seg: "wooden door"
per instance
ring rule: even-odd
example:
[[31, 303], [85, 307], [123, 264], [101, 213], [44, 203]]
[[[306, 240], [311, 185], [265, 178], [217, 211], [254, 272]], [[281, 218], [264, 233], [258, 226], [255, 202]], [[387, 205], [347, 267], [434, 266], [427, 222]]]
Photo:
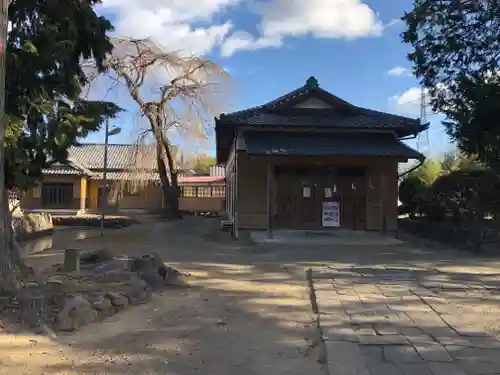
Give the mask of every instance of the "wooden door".
[[321, 226], [321, 197], [319, 193], [320, 186], [314, 174], [310, 173], [310, 169], [304, 168], [289, 168], [277, 168], [275, 172], [276, 194], [276, 206], [274, 220], [275, 226], [279, 228], [302, 229], [314, 229]]
[[365, 183], [364, 170], [357, 170], [317, 166], [311, 166], [307, 168], [293, 167], [281, 167], [275, 171], [276, 194], [274, 223], [277, 228], [304, 229], [322, 229], [322, 202], [334, 201], [340, 203], [340, 228], [362, 231], [366, 226], [365, 191]]

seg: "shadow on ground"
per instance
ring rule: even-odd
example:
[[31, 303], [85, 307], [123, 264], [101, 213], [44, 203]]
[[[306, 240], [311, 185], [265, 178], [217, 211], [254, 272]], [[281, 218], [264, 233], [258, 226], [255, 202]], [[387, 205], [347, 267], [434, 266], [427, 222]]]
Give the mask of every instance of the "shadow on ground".
[[[490, 308], [491, 324], [498, 320], [498, 306], [496, 298], [500, 272], [499, 261], [491, 258], [475, 258], [465, 253], [447, 250], [414, 248], [405, 244], [382, 247], [328, 246], [307, 248], [290, 245], [246, 245], [236, 242], [220, 231], [217, 220], [193, 217], [174, 223], [150, 223], [116, 231], [104, 237], [79, 241], [78, 247], [86, 250], [104, 246], [122, 254], [159, 253], [167, 263], [191, 275], [188, 279], [191, 288], [170, 290], [154, 297], [152, 302], [123, 312], [102, 323], [91, 325], [72, 335], [61, 336], [54, 340], [30, 336], [0, 340], [3, 364], [10, 374], [17, 373], [74, 374], [85, 373], [118, 374], [131, 373], [184, 375], [199, 374], [301, 374], [305, 373], [318, 374], [326, 369], [317, 361], [321, 353], [320, 347], [311, 348], [317, 339], [304, 279], [304, 269], [332, 267], [315, 277], [353, 284], [359, 289], [387, 285], [392, 287], [378, 294], [381, 300], [368, 298], [346, 301], [338, 306], [334, 303], [330, 309], [333, 327], [341, 328], [348, 310], [347, 318], [378, 315], [389, 306], [390, 316], [419, 315], [422, 311], [398, 311], [408, 307], [407, 300], [418, 298], [418, 306], [422, 309], [422, 299], [410, 293], [412, 289], [428, 290], [451, 306], [450, 315], [461, 317], [459, 306], [466, 305], [469, 310]], [[455, 331], [440, 320], [428, 320], [423, 331], [417, 324], [390, 320], [379, 323], [386, 328], [419, 332], [418, 336], [437, 338]], [[42, 268], [51, 262], [61, 262], [60, 253], [30, 257], [29, 263]], [[389, 350], [380, 349], [385, 356], [397, 355], [401, 345]], [[376, 345], [365, 348], [368, 356], [380, 354]], [[456, 284], [465, 285], [468, 292], [454, 295]], [[359, 329], [365, 329], [374, 323], [360, 320]], [[332, 299], [337, 300], [342, 290], [332, 290]], [[428, 346], [427, 353], [438, 352], [441, 348]], [[476, 337], [477, 346], [485, 337]], [[392, 290], [396, 283], [402, 288]], [[496, 327], [488, 331], [492, 336]], [[415, 370], [422, 363], [416, 361]], [[452, 346], [459, 346], [455, 340]]]

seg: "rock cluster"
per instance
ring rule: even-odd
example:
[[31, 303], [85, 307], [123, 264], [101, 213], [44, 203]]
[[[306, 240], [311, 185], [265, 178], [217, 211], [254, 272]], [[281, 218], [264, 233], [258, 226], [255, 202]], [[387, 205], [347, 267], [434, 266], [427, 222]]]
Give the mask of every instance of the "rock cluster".
[[95, 321], [112, 315], [124, 309], [130, 305], [138, 305], [146, 302], [150, 299], [152, 291], [166, 285], [184, 285], [179, 272], [165, 264], [158, 255], [147, 254], [137, 257], [115, 257], [103, 248], [80, 257], [81, 267], [79, 275], [74, 275], [61, 273], [48, 277], [43, 285], [39, 283], [32, 283], [24, 289], [27, 296], [18, 301], [4, 300], [0, 305], [0, 315], [9, 308], [15, 314], [17, 310], [21, 319], [25, 324], [30, 319], [29, 325], [33, 328], [44, 324], [43, 321], [52, 322], [55, 328], [62, 331], [73, 331]]

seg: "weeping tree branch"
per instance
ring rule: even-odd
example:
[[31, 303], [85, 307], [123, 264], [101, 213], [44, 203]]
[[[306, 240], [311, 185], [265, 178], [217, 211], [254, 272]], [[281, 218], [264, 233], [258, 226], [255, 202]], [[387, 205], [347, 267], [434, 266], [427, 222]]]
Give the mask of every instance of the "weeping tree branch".
[[226, 96], [229, 78], [225, 71], [216, 64], [208, 60], [196, 57], [185, 57], [178, 53], [167, 51], [160, 45], [149, 39], [112, 38], [114, 50], [108, 57], [105, 64], [114, 84], [119, 82], [138, 106], [140, 117], [148, 123], [147, 129], [142, 129], [137, 136], [135, 151], [130, 159], [130, 178], [115, 188], [122, 189], [124, 184], [135, 186], [134, 190], [150, 184], [152, 169], [158, 173], [162, 187], [163, 199], [168, 208], [167, 214], [171, 217], [178, 217], [178, 191], [177, 176], [179, 172], [177, 157], [179, 149], [172, 144], [172, 136], [176, 135], [186, 141], [183, 148], [189, 147], [194, 142], [206, 139], [214, 117], [219, 115], [228, 103]]

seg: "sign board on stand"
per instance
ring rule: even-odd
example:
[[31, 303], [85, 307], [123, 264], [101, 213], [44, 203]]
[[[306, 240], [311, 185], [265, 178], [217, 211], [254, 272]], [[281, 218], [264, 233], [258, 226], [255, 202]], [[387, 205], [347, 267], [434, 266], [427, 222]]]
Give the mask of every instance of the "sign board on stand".
[[340, 227], [340, 204], [337, 202], [322, 202], [322, 227]]

